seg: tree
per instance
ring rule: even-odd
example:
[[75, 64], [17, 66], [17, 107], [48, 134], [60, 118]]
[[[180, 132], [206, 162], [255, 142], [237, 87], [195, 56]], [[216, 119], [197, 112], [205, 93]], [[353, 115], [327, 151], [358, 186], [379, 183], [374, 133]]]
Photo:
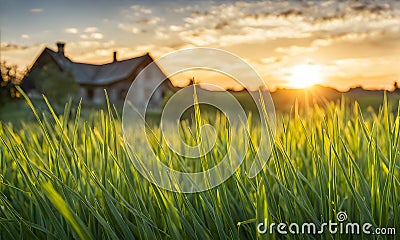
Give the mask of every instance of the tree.
[[21, 80], [24, 75], [25, 71], [21, 71], [19, 70], [17, 65], [9, 65], [6, 61], [2, 61], [4, 62], [1, 62], [0, 75], [1, 75], [0, 82], [0, 105], [4, 104], [12, 99], [21, 97], [20, 93], [16, 90], [15, 86], [19, 84]]
[[49, 63], [42, 67], [41, 69], [34, 73], [30, 73], [34, 76], [36, 88], [42, 93], [54, 101], [62, 101], [69, 97], [73, 97], [77, 93], [79, 86], [75, 81], [74, 77], [72, 73], [68, 71], [62, 71], [53, 63]]

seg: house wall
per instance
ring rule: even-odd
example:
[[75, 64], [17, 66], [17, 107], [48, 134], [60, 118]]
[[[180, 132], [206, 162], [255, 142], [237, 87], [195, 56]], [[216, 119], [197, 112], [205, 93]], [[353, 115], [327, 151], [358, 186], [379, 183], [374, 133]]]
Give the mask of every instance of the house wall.
[[92, 90], [94, 90], [93, 101], [94, 104], [104, 104], [105, 102], [105, 97], [104, 88], [100, 87], [96, 87]]
[[[133, 79], [118, 82], [109, 86], [80, 86], [79, 93], [79, 97], [82, 97], [83, 102], [97, 104], [105, 104], [106, 100], [105, 96], [104, 89], [106, 89], [110, 102], [116, 104], [120, 104], [124, 102], [129, 89], [132, 83]], [[150, 96], [154, 87], [158, 82], [165, 77], [161, 71], [160, 72], [158, 68], [154, 68], [154, 70], [145, 72], [148, 74], [142, 75], [145, 81], [141, 81], [135, 86], [139, 88], [138, 94], [134, 96], [132, 100], [137, 104], [146, 104], [146, 101]], [[148, 109], [153, 111], [160, 110], [163, 102], [164, 93], [166, 89], [166, 85], [164, 84], [156, 90], [150, 99], [150, 101], [148, 104]]]
[[107, 90], [107, 88], [100, 86], [91, 86], [81, 85], [78, 91], [78, 97], [81, 98], [83, 103], [87, 103], [98, 104], [98, 105], [106, 103], [105, 92], [104, 94], [104, 89], [106, 89], [108, 94], [109, 94], [109, 90]]
[[78, 92], [78, 96], [80, 99], [81, 97], [83, 101], [87, 101], [89, 99], [87, 99], [88, 97], [87, 88], [86, 88], [82, 86], [80, 86]]
[[163, 102], [163, 97], [166, 90], [166, 85], [164, 84], [157, 88], [155, 92], [153, 93], [154, 88], [166, 77], [164, 75], [155, 64], [151, 69], [152, 70], [147, 71], [142, 75], [139, 76], [144, 79], [141, 79], [135, 86], [142, 90], [137, 91], [135, 96], [132, 96], [132, 101], [139, 105], [144, 106], [147, 102], [150, 97], [150, 100], [147, 106], [147, 110], [157, 110], [161, 109]]
[[[149, 103], [149, 109], [154, 110], [160, 109], [162, 106], [164, 94], [166, 90], [165, 88], [165, 84], [162, 84], [162, 85], [158, 87], [151, 97], [151, 99]], [[154, 71], [151, 71], [148, 77], [151, 82], [152, 82], [150, 87], [150, 83], [145, 86], [145, 91], [146, 98], [152, 93], [151, 91], [154, 85], [160, 84], [160, 80], [163, 80], [165, 76], [164, 75], [157, 67]]]

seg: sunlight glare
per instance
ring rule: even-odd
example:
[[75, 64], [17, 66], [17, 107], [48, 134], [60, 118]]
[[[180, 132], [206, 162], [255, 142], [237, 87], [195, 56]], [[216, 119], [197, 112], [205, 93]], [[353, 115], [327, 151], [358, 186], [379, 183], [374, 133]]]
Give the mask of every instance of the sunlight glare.
[[307, 88], [322, 82], [322, 77], [318, 65], [307, 64], [303, 64], [301, 65], [297, 65], [293, 67], [289, 70], [289, 79], [288, 77], [290, 87], [299, 88]]

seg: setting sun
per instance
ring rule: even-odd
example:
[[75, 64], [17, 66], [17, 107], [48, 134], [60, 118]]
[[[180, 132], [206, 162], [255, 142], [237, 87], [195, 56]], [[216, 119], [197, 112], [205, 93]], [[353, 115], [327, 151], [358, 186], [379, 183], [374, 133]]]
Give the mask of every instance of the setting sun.
[[306, 88], [322, 82], [322, 77], [320, 71], [319, 66], [310, 64], [303, 64], [301, 65], [297, 65], [289, 69], [289, 79], [288, 77], [290, 87], [299, 88]]

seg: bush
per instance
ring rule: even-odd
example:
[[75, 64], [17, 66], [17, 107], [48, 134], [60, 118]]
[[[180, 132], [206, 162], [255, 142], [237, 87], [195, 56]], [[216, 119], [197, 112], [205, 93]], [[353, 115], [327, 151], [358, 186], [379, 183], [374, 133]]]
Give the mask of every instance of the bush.
[[22, 78], [23, 74], [24, 76], [24, 71], [19, 70], [17, 65], [10, 65], [5, 61], [4, 60], [1, 64], [0, 75], [0, 106], [15, 98], [19, 98], [20, 97], [20, 93], [16, 91], [15, 86], [19, 83]]
[[56, 65], [51, 63], [44, 66], [40, 71], [33, 73], [35, 81], [35, 84], [38, 90], [54, 101], [63, 101], [69, 97], [73, 97], [77, 92], [79, 88], [78, 84], [75, 81], [74, 77], [72, 73], [68, 71], [60, 71]]

